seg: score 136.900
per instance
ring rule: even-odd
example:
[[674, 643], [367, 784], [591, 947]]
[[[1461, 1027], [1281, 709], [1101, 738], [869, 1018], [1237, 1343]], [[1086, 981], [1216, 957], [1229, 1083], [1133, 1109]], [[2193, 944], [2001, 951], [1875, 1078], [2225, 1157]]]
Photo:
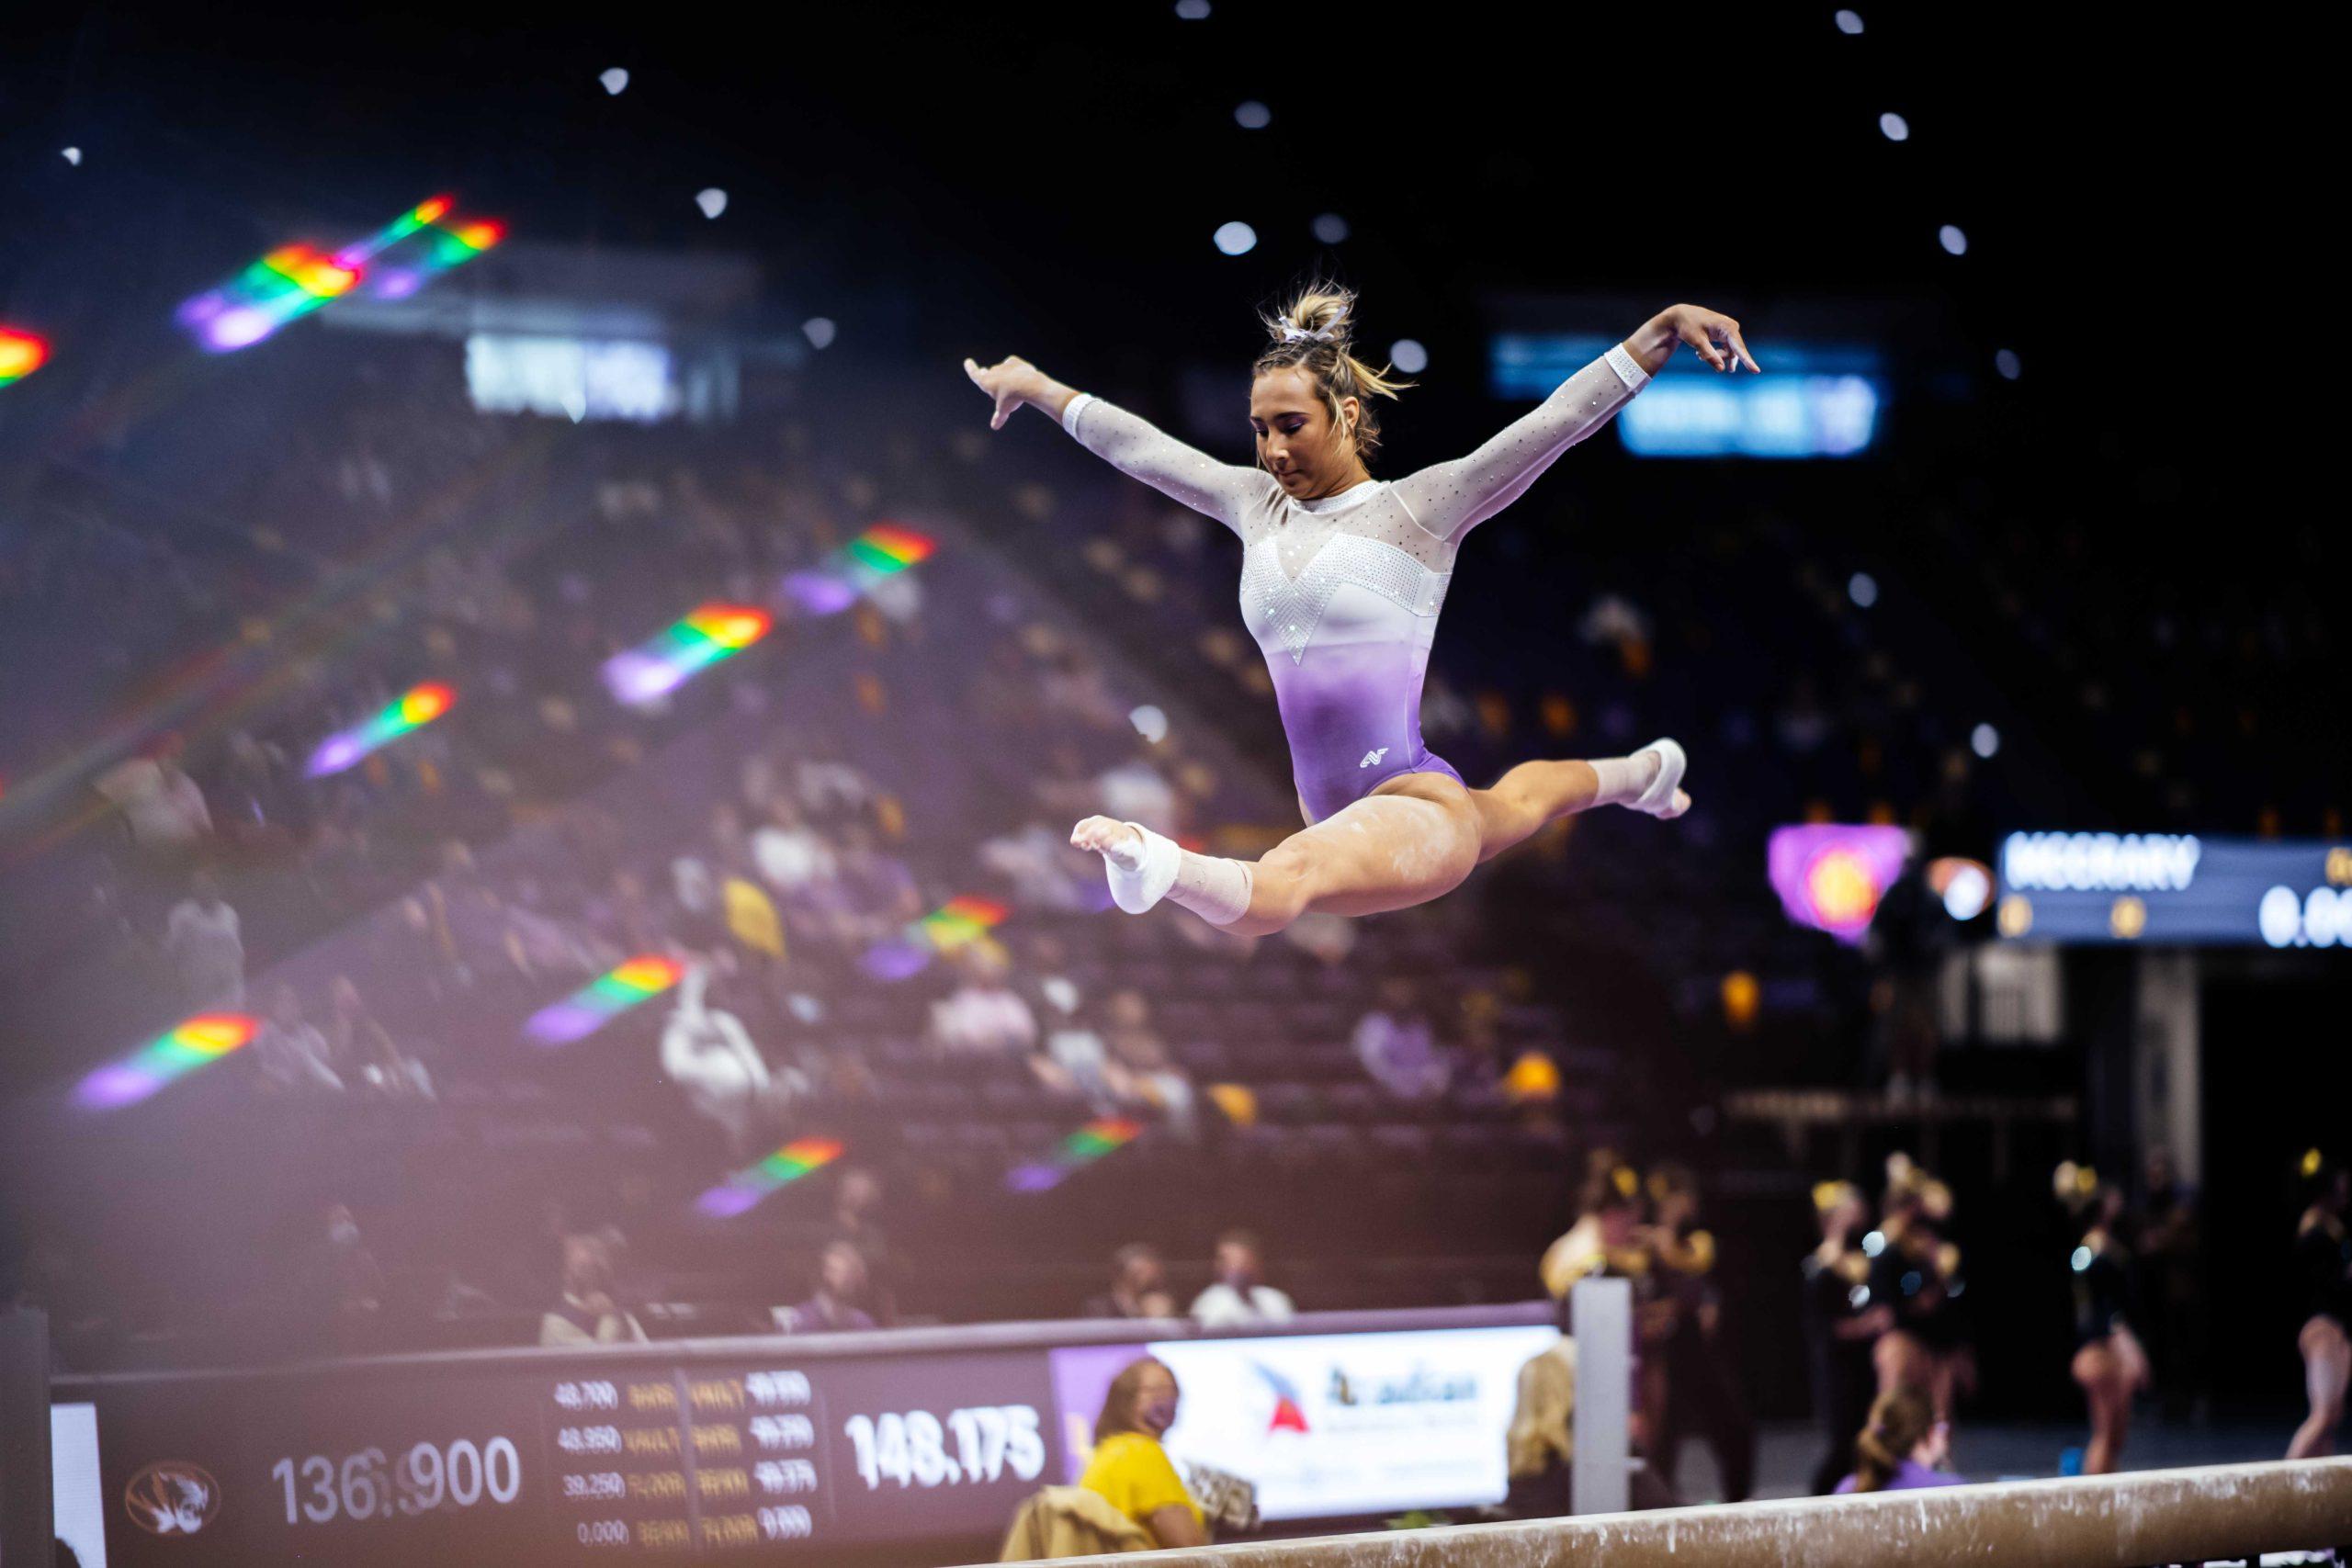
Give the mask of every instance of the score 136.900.
[[279, 1459], [269, 1472], [283, 1484], [287, 1523], [326, 1524], [339, 1517], [361, 1520], [395, 1515], [416, 1516], [447, 1505], [466, 1508], [486, 1500], [498, 1505], [512, 1503], [521, 1491], [521, 1472], [516, 1446], [506, 1437], [493, 1437], [482, 1447], [462, 1438], [446, 1447], [420, 1441], [404, 1453], [395, 1472], [384, 1450], [372, 1447], [336, 1461], [322, 1455]]
[[[855, 1467], [869, 1490], [877, 1489], [887, 1477], [903, 1488], [910, 1484], [926, 1488], [964, 1482], [986, 1483], [999, 1480], [1008, 1467], [1022, 1481], [1035, 1481], [1044, 1470], [1045, 1453], [1038, 1412], [1028, 1404], [957, 1408], [944, 1418], [925, 1411], [848, 1417], [843, 1428], [855, 1451]], [[956, 1452], [950, 1453], [945, 1443], [952, 1432]]]

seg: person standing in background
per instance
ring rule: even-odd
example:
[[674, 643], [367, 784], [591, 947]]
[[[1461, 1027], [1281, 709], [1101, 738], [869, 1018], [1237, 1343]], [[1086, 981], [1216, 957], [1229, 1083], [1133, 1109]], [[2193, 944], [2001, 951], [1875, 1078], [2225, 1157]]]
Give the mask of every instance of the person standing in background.
[[198, 871], [189, 880], [188, 897], [170, 910], [162, 944], [178, 980], [181, 999], [191, 1014], [238, 1010], [244, 1006], [244, 959], [239, 915], [223, 898], [217, 877], [209, 871]]
[[1657, 1450], [1662, 1480], [1670, 1491], [1676, 1485], [1681, 1437], [1696, 1424], [1713, 1449], [1727, 1502], [1744, 1502], [1751, 1493], [1755, 1462], [1755, 1432], [1736, 1375], [1725, 1360], [1721, 1322], [1722, 1300], [1714, 1282], [1715, 1246], [1712, 1234], [1697, 1224], [1700, 1194], [1695, 1179], [1685, 1167], [1668, 1164], [1656, 1168], [1648, 1183], [1654, 1212], [1650, 1243], [1667, 1292], [1676, 1300], [1679, 1309], [1665, 1348], [1668, 1363], [1667, 1404]]
[[1865, 1423], [1874, 1390], [1872, 1346], [1894, 1324], [1892, 1306], [1874, 1299], [1869, 1287], [1870, 1259], [1858, 1244], [1869, 1218], [1866, 1201], [1859, 1189], [1848, 1181], [1817, 1184], [1813, 1194], [1823, 1239], [1803, 1261], [1804, 1322], [1815, 1411], [1828, 1446], [1812, 1475], [1811, 1493], [1827, 1495], [1853, 1467], [1853, 1442]]

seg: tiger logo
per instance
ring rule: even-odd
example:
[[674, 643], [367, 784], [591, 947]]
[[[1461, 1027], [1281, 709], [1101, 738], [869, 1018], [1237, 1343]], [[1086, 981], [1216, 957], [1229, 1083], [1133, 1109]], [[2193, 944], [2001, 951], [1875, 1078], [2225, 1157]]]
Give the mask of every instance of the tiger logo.
[[125, 1490], [125, 1508], [132, 1521], [147, 1532], [160, 1536], [190, 1535], [198, 1532], [219, 1512], [220, 1495], [218, 1483], [207, 1471], [189, 1461], [165, 1461], [150, 1464], [135, 1474]]

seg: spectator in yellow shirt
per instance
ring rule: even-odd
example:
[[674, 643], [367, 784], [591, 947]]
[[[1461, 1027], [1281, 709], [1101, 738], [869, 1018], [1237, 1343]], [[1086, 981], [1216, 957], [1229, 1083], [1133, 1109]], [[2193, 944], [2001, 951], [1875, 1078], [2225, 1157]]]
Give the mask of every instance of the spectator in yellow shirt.
[[1078, 1484], [1101, 1495], [1148, 1531], [1160, 1549], [1209, 1545], [1203, 1511], [1191, 1496], [1159, 1440], [1175, 1422], [1181, 1395], [1172, 1371], [1156, 1359], [1143, 1358], [1128, 1365], [1112, 1382], [1096, 1425], [1094, 1450]]

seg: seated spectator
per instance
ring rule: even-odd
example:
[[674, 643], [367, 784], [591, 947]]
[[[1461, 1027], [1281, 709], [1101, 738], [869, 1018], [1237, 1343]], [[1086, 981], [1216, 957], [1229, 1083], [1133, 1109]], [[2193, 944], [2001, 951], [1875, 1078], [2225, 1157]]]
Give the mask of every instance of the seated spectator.
[[1140, 991], [1130, 988], [1114, 993], [1110, 999], [1104, 1039], [1110, 1055], [1109, 1080], [1126, 1098], [1158, 1106], [1174, 1131], [1187, 1138], [1197, 1135], [1193, 1087], [1189, 1077], [1176, 1063], [1150, 1020], [1148, 1006]]
[[132, 841], [143, 852], [185, 855], [211, 835], [213, 822], [201, 788], [178, 764], [182, 742], [174, 735], [154, 746], [149, 755], [129, 760], [98, 777], [93, 787], [123, 811]]
[[538, 1342], [542, 1346], [573, 1346], [648, 1340], [648, 1335], [634, 1315], [616, 1303], [616, 1269], [611, 1245], [605, 1237], [576, 1234], [564, 1239], [560, 1292], [558, 1302], [542, 1317]]
[[368, 1010], [353, 979], [339, 975], [331, 986], [331, 1016], [327, 1032], [328, 1061], [344, 1082], [389, 1099], [430, 1100], [435, 1098], [430, 1076], [422, 1063], [401, 1053], [389, 1032]]
[[1113, 1379], [1095, 1427], [1094, 1446], [1078, 1484], [1104, 1497], [1123, 1514], [1149, 1531], [1157, 1548], [1200, 1547], [1210, 1543], [1203, 1510], [1191, 1495], [1160, 1441], [1177, 1419], [1181, 1394], [1172, 1371], [1156, 1359], [1145, 1358], [1129, 1364]]
[[1965, 1483], [1965, 1478], [1943, 1468], [1950, 1461], [1950, 1427], [1934, 1419], [1928, 1399], [1912, 1388], [1898, 1386], [1881, 1394], [1872, 1405], [1868, 1424], [1856, 1439], [1857, 1470], [1837, 1483], [1837, 1494], [1928, 1488]]
[[1382, 979], [1376, 991], [1380, 1006], [1362, 1017], [1353, 1033], [1353, 1048], [1368, 1073], [1390, 1093], [1401, 1099], [1419, 1100], [1442, 1095], [1450, 1080], [1449, 1064], [1440, 1053], [1431, 1022], [1419, 1005], [1413, 981], [1399, 975]]
[[1166, 1287], [1165, 1267], [1156, 1248], [1138, 1243], [1121, 1247], [1113, 1257], [1112, 1286], [1107, 1292], [1089, 1299], [1084, 1307], [1085, 1316], [1100, 1318], [1161, 1318], [1176, 1316], [1176, 1303]]
[[865, 1267], [868, 1280], [867, 1305], [879, 1326], [893, 1326], [897, 1316], [898, 1260], [887, 1233], [876, 1218], [885, 1198], [880, 1179], [865, 1168], [853, 1168], [841, 1173], [828, 1241], [845, 1243], [854, 1247]]
[[240, 1010], [244, 1005], [244, 956], [239, 915], [222, 897], [218, 879], [210, 872], [199, 871], [190, 878], [188, 897], [171, 909], [162, 944], [176, 976], [180, 1000], [191, 1013]]
[[1262, 1283], [1262, 1253], [1253, 1234], [1237, 1229], [1219, 1237], [1215, 1249], [1215, 1281], [1193, 1300], [1189, 1313], [1203, 1327], [1213, 1328], [1286, 1322], [1295, 1314], [1294, 1304], [1286, 1293]]
[[337, 1352], [371, 1349], [374, 1331], [380, 1319], [386, 1288], [383, 1271], [365, 1243], [353, 1212], [340, 1201], [327, 1208], [324, 1241], [313, 1247], [308, 1264], [305, 1293], [320, 1315], [323, 1339]]
[[865, 1307], [869, 1292], [869, 1272], [865, 1258], [854, 1245], [846, 1241], [833, 1241], [821, 1249], [817, 1287], [808, 1301], [777, 1311], [778, 1328], [785, 1333], [842, 1332], [875, 1329], [877, 1322]]
[[660, 1047], [663, 1075], [682, 1089], [695, 1111], [725, 1130], [730, 1156], [741, 1159], [751, 1154], [763, 1126], [781, 1100], [808, 1088], [805, 1077], [788, 1068], [781, 1075], [773, 1073], [736, 1014], [707, 1003], [710, 964], [699, 962], [689, 967], [679, 987], [678, 1002], [664, 1029]]
[[270, 1014], [259, 1029], [252, 1046], [265, 1089], [277, 1094], [319, 1091], [341, 1092], [347, 1087], [330, 1064], [329, 1049], [323, 1033], [305, 1020], [299, 995], [290, 984], [279, 984], [274, 992]]
[[931, 1005], [930, 1043], [940, 1054], [960, 1055], [1011, 1055], [1029, 1050], [1038, 1040], [1037, 1021], [1025, 1001], [1007, 984], [1008, 965], [1000, 951], [979, 942], [961, 948], [956, 958], [964, 976], [963, 983], [945, 998]]
[[832, 847], [803, 819], [796, 805], [789, 796], [777, 790], [767, 800], [767, 823], [752, 835], [751, 851], [761, 877], [789, 902], [807, 892], [832, 882], [839, 871]]

